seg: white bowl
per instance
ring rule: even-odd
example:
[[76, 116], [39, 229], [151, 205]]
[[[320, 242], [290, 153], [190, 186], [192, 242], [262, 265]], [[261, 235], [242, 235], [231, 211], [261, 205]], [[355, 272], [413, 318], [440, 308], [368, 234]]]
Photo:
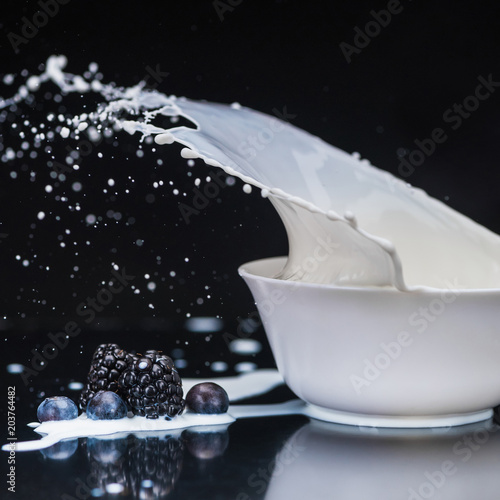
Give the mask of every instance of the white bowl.
[[311, 405], [311, 415], [325, 420], [362, 425], [417, 427], [463, 424], [488, 418], [493, 414], [491, 408], [500, 404], [500, 290], [429, 290], [402, 292], [394, 289], [370, 287], [351, 288], [273, 279], [286, 263], [285, 256], [254, 261], [240, 266], [239, 272], [251, 290], [261, 317], [279, 370], [290, 388], [302, 399]]

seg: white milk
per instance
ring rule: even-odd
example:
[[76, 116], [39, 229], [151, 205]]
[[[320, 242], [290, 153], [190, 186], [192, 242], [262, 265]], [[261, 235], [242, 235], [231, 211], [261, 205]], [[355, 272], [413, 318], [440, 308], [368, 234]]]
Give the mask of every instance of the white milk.
[[[208, 165], [219, 167], [248, 184], [260, 188], [276, 208], [287, 230], [290, 250], [287, 263], [276, 278], [341, 286], [391, 286], [406, 292], [423, 287], [448, 288], [453, 281], [455, 288], [472, 289], [500, 288], [500, 237], [423, 192], [372, 166], [367, 161], [346, 153], [283, 121], [237, 104], [227, 105], [195, 101], [145, 90], [140, 86], [122, 89], [63, 72], [67, 59], [53, 56], [48, 60], [44, 74], [29, 79], [29, 89], [34, 90], [49, 78], [65, 92], [99, 92], [107, 101], [96, 113], [85, 114], [85, 120], [74, 119], [75, 128], [82, 126], [82, 122], [111, 121], [129, 132], [155, 136], [155, 142], [160, 145], [177, 142], [186, 146], [182, 151], [183, 158], [202, 158]], [[182, 126], [165, 129], [150, 124], [156, 115], [188, 118], [196, 129]], [[3, 106], [23, 99], [27, 93], [24, 87], [12, 98], [4, 101]], [[136, 120], [122, 121], [116, 115], [124, 111], [138, 116]]]
[[[305, 404], [296, 400], [284, 404], [267, 405], [230, 406], [228, 413], [213, 415], [207, 415], [195, 414], [187, 411], [171, 420], [167, 420], [163, 418], [153, 419], [137, 416], [127, 417], [116, 420], [90, 420], [83, 414], [74, 420], [38, 422], [28, 424], [44, 437], [39, 440], [14, 443], [16, 451], [30, 451], [43, 449], [53, 445], [62, 440], [82, 437], [111, 435], [121, 433], [155, 432], [164, 431], [170, 432], [190, 427], [200, 427], [229, 424], [234, 422], [236, 418], [246, 418], [270, 415], [281, 415], [301, 412]], [[234, 377], [222, 377], [211, 380], [183, 378], [183, 389], [186, 394], [196, 383], [211, 381], [217, 383], [225, 388], [231, 402], [255, 396], [266, 392], [284, 383], [281, 375], [275, 370], [259, 370]], [[9, 452], [13, 443], [2, 445], [2, 450]]]

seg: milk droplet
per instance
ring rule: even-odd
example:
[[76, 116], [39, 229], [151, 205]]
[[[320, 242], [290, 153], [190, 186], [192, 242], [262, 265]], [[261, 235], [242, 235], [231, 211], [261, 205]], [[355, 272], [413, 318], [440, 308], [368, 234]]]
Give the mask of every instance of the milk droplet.
[[175, 361], [175, 364], [176, 368], [181, 369], [186, 368], [188, 365], [187, 361], [184, 359], [180, 358]]
[[172, 144], [175, 140], [174, 136], [170, 133], [169, 132], [165, 132], [165, 133], [160, 134], [155, 137], [155, 142], [160, 145], [167, 144]]
[[221, 319], [213, 317], [193, 317], [186, 320], [185, 325], [186, 329], [192, 332], [199, 333], [219, 331], [223, 328], [223, 322]]
[[182, 157], [187, 159], [198, 158], [199, 156], [196, 152], [188, 148], [183, 148], [181, 151], [181, 155]]
[[249, 355], [259, 353], [262, 349], [262, 344], [256, 340], [252, 339], [245, 339], [236, 339], [232, 341], [229, 346], [231, 352], [241, 355]]
[[115, 495], [121, 494], [124, 490], [124, 486], [122, 484], [118, 483], [109, 483], [106, 485], [106, 489], [107, 493]]
[[237, 373], [245, 373], [253, 371], [257, 369], [257, 365], [255, 363], [249, 362], [241, 362], [236, 364], [234, 368]]
[[8, 365], [7, 365], [6, 369], [8, 373], [13, 374], [19, 374], [23, 372], [24, 370], [24, 366], [18, 363], [12, 363]]
[[226, 362], [222, 361], [216, 361], [211, 364], [211, 370], [215, 372], [223, 372], [228, 370], [228, 365]]
[[4, 74], [3, 83], [6, 85], [10, 85], [14, 82], [14, 78], [15, 79], [13, 74], [6, 74], [5, 76]]
[[26, 83], [27, 86], [30, 91], [37, 91], [40, 85], [40, 81], [39, 77], [35, 76], [30, 76], [32, 77], [29, 77]]

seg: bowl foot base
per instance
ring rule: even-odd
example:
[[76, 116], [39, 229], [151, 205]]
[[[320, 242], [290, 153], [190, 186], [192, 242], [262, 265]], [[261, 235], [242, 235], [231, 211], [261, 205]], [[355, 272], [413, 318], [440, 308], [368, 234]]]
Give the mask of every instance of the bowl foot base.
[[386, 428], [421, 428], [444, 427], [457, 426], [469, 424], [489, 419], [493, 416], [493, 410], [489, 409], [468, 413], [447, 415], [425, 416], [396, 416], [374, 415], [361, 414], [327, 409], [311, 404], [306, 404], [303, 413], [309, 417], [325, 421], [341, 424], [357, 426], [377, 427]]

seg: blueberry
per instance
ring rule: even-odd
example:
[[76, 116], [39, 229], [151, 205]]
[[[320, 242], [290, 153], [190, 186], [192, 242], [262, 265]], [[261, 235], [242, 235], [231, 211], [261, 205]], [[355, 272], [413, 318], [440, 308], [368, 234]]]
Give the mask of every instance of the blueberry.
[[109, 391], [99, 391], [88, 403], [86, 411], [87, 417], [93, 420], [111, 420], [124, 418], [127, 414], [127, 408], [124, 402], [116, 393]]
[[128, 447], [128, 438], [109, 439], [91, 438], [87, 438], [87, 450], [92, 458], [101, 464], [113, 464], [120, 460], [126, 452]]
[[226, 391], [219, 384], [208, 382], [207, 382], [197, 384], [190, 389], [186, 396], [186, 406], [193, 412], [201, 414], [219, 414], [224, 413], [227, 411], [229, 404], [229, 399]]
[[65, 460], [71, 456], [75, 453], [78, 447], [78, 439], [72, 439], [70, 440], [64, 440], [57, 443], [47, 448], [40, 450], [43, 456], [46, 458], [54, 460]]
[[70, 399], [64, 396], [57, 396], [55, 397], [46, 398], [39, 406], [37, 410], [37, 417], [40, 422], [64, 420], [71, 420], [78, 417], [78, 409], [75, 403]]
[[187, 430], [183, 432], [182, 436], [187, 448], [193, 456], [203, 460], [207, 460], [215, 458], [224, 454], [229, 442], [229, 436], [227, 430], [221, 430], [223, 431], [207, 432], [198, 432], [191, 430]]

